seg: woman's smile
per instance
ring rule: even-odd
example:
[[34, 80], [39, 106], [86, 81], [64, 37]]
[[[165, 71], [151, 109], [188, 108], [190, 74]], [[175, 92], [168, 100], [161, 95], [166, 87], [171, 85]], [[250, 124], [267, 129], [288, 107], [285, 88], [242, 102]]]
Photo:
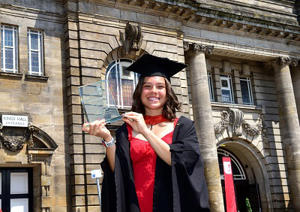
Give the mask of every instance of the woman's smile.
[[155, 97], [149, 97], [148, 100], [151, 101], [156, 102], [154, 101], [159, 101], [159, 98]]
[[161, 114], [163, 108], [165, 103], [166, 103], [166, 86], [164, 77], [156, 76], [152, 76], [154, 77], [145, 77], [141, 95], [141, 100], [145, 108], [146, 114], [151, 115]]

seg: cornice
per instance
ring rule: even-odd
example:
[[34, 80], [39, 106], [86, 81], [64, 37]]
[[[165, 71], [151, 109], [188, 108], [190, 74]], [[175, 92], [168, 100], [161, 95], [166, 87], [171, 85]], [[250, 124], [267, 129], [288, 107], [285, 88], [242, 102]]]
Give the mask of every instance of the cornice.
[[[197, 1], [193, 0], [95, 0], [90, 2], [85, 0], [88, 3], [94, 3], [100, 5], [104, 5], [124, 10], [131, 10], [147, 14], [165, 17], [173, 19], [187, 25], [198, 26], [217, 27], [232, 30], [233, 32], [248, 33], [255, 35], [271, 37], [277, 39], [284, 39], [290, 42], [300, 42], [300, 29], [299, 25], [282, 23], [255, 17], [251, 17], [243, 14], [235, 14], [228, 9], [224, 8], [217, 9], [209, 5], [204, 3], [200, 0]], [[33, 19], [39, 18], [40, 20], [63, 23], [67, 15], [71, 12], [77, 12], [66, 9], [67, 14], [62, 12], [58, 13], [28, 7], [2, 3], [0, 6], [1, 14], [13, 15], [19, 17], [25, 17]], [[239, 2], [234, 2], [234, 4], [246, 6], [247, 4]], [[75, 2], [65, 0], [65, 6], [69, 2], [73, 4], [78, 4]], [[280, 1], [281, 4], [288, 3], [292, 4], [292, 1]], [[64, 7], [63, 3], [59, 1], [62, 7]], [[220, 0], [226, 2], [230, 2], [227, 0]]]
[[[214, 8], [204, 7], [202, 3], [201, 4], [191, 0], [145, 0], [141, 1], [133, 0], [96, 0], [95, 3], [113, 7], [121, 9], [132, 10], [152, 15], [161, 16], [174, 19], [188, 25], [190, 24], [194, 26], [199, 24], [199, 27], [204, 25], [223, 28], [246, 33], [256, 34], [260, 36], [266, 36], [278, 39], [285, 39], [289, 42], [294, 41], [300, 41], [300, 27], [296, 23], [292, 24], [285, 24], [287, 23], [291, 23], [291, 19], [286, 19], [284, 24], [279, 22], [256, 17], [256, 16], [251, 17], [243, 14], [237, 14], [224, 10], [218, 10]], [[295, 16], [295, 21], [297, 15], [289, 14], [291, 16]]]
[[[235, 43], [226, 43], [213, 40], [213, 41], [205, 39], [198, 39], [196, 40], [192, 38], [185, 37], [183, 40], [185, 45], [186, 44], [192, 43], [197, 43], [198, 45], [209, 46], [213, 46], [212, 56], [213, 55], [226, 57], [237, 58], [247, 60], [266, 62], [274, 61], [275, 60], [280, 57], [300, 58], [300, 54], [297, 52], [284, 51], [280, 50], [268, 49], [263, 48], [258, 46], [254, 47], [243, 45], [239, 45]], [[185, 46], [185, 50], [188, 50], [186, 45]]]
[[36, 20], [38, 18], [39, 20], [52, 22], [59, 23], [64, 23], [65, 19], [65, 15], [63, 14], [51, 12], [44, 10], [20, 6], [17, 5], [7, 4], [0, 3], [0, 13], [4, 15], [9, 15], [17, 17], [25, 17], [27, 18]]

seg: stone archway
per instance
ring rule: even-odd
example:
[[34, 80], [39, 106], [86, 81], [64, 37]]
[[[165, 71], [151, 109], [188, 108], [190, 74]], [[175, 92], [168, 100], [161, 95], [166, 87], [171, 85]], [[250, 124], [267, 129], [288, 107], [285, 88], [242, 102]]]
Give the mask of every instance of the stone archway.
[[226, 141], [222, 141], [218, 143], [218, 148], [221, 148], [230, 152], [238, 158], [244, 169], [247, 176], [247, 181], [248, 179], [249, 184], [257, 184], [258, 188], [261, 208], [263, 212], [273, 211], [269, 179], [267, 173], [265, 165], [264, 167], [263, 156], [258, 153], [259, 151], [250, 146], [247, 142], [243, 141], [232, 141], [228, 140]]
[[0, 152], [1, 156], [0, 161], [1, 162], [0, 166], [7, 169], [15, 168], [18, 169], [27, 169], [31, 174], [31, 189], [33, 190], [32, 195], [30, 198], [35, 200], [32, 206], [34, 211], [50, 211], [51, 207], [48, 203], [51, 193], [54, 188], [53, 179], [53, 173], [51, 172], [52, 160], [53, 155], [58, 146], [54, 140], [43, 130], [35, 126], [30, 124], [26, 127], [12, 127], [2, 126], [0, 122]]

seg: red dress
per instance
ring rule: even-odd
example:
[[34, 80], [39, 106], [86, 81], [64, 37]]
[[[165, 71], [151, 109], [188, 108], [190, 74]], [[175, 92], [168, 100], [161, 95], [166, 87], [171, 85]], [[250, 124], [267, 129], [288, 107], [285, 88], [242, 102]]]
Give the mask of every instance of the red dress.
[[[129, 141], [130, 143], [130, 156], [132, 161], [134, 176], [135, 187], [139, 205], [141, 212], [153, 212], [153, 196], [155, 176], [156, 157], [157, 157], [155, 152], [152, 148], [149, 142], [133, 137], [132, 136], [132, 128], [128, 125], [127, 125]], [[163, 137], [162, 140], [169, 144], [173, 143], [172, 142], [173, 131]], [[174, 126], [176, 125], [178, 119], [175, 119]]]

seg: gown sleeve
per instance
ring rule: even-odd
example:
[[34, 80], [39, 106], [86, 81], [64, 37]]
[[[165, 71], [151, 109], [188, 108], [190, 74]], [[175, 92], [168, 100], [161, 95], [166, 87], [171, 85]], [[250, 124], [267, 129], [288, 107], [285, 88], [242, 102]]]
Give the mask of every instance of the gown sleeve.
[[172, 178], [173, 200], [173, 206], [174, 212], [182, 212], [187, 211], [192, 212], [209, 211], [208, 192], [206, 182], [204, 175], [204, 171], [203, 162], [200, 154], [199, 145], [194, 125], [192, 121], [188, 119], [183, 117], [179, 123], [178, 129], [174, 131], [174, 135], [173, 142], [170, 146], [171, 156]]
[[101, 163], [101, 167], [104, 174], [104, 175], [102, 183], [101, 196], [101, 211], [104, 212], [115, 212], [116, 210], [116, 191], [115, 193], [116, 188], [115, 185], [114, 172], [110, 169], [107, 158], [105, 156], [105, 158]]
[[117, 130], [116, 143], [115, 163], [115, 167], [114, 171], [112, 171], [109, 165], [107, 157], [105, 157], [105, 158], [101, 164], [101, 167], [104, 174], [102, 185], [101, 198], [101, 211], [104, 212], [110, 212], [125, 211], [126, 209], [124, 197], [125, 197], [124, 190], [124, 181], [123, 172], [121, 166], [120, 157], [122, 157], [122, 154], [120, 150], [122, 141], [120, 138], [121, 130], [125, 128], [123, 127], [122, 127]]
[[101, 167], [104, 174], [102, 185], [101, 200], [102, 200], [101, 209], [102, 212], [121, 212], [126, 211], [135, 212], [139, 212], [138, 201], [135, 193], [135, 189], [133, 181], [133, 175], [131, 166], [131, 162], [129, 154], [129, 148], [128, 135], [126, 125], [122, 125], [116, 132], [116, 143], [115, 164], [115, 168], [113, 172], [109, 166], [108, 161], [106, 157], [101, 164]]

